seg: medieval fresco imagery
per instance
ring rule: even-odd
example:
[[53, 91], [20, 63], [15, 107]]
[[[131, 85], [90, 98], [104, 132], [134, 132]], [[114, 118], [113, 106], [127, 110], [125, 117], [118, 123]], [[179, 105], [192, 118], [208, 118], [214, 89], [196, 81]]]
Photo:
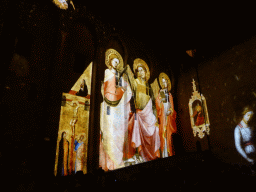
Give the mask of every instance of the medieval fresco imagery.
[[205, 97], [196, 90], [196, 87], [194, 79], [193, 79], [192, 85], [193, 83], [193, 90], [191, 98], [189, 101], [189, 109], [191, 125], [193, 130], [194, 137], [196, 137], [198, 135], [199, 138], [203, 138], [205, 135], [205, 134], [209, 135], [210, 134], [210, 130], [209, 125], [210, 127], [209, 117], [207, 108], [206, 101]]
[[256, 154], [255, 146], [254, 143], [255, 129], [251, 122], [254, 115], [254, 113], [252, 107], [248, 106], [245, 106], [241, 115], [241, 120], [235, 128], [234, 130], [234, 134], [235, 146], [238, 153], [249, 163], [253, 165], [255, 164]]
[[[108, 49], [105, 54], [105, 63], [107, 67], [105, 71], [104, 79], [101, 90], [103, 101], [101, 104], [100, 129], [100, 150], [99, 165], [104, 171], [112, 170], [128, 166], [174, 155], [174, 150], [172, 140], [172, 134], [177, 131], [176, 122], [176, 114], [173, 103], [173, 98], [170, 92], [171, 88], [171, 82], [167, 74], [163, 73], [159, 74], [159, 78], [154, 80], [152, 84], [147, 83], [150, 78], [150, 71], [146, 62], [139, 58], [135, 59], [132, 70], [128, 63], [124, 68], [124, 63], [121, 55], [115, 49]], [[159, 87], [159, 82], [161, 87]]]
[[87, 157], [88, 135], [89, 112], [90, 104], [90, 97], [91, 77], [92, 63], [91, 63], [77, 81], [68, 93], [63, 93], [62, 98], [60, 116], [58, 135], [56, 151], [55, 167], [54, 172], [55, 176], [65, 176], [74, 174], [79, 171], [83, 172], [85, 175], [87, 172]]

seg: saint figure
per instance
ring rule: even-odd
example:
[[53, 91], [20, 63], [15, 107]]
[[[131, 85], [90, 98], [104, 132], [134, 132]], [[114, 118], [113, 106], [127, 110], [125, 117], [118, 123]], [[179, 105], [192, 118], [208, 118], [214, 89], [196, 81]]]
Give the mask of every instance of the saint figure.
[[165, 73], [161, 73], [159, 76], [159, 81], [162, 88], [159, 92], [159, 93], [156, 99], [156, 104], [157, 112], [159, 120], [159, 133], [161, 144], [161, 157], [166, 157], [174, 155], [173, 145], [172, 138], [172, 134], [176, 132], [177, 131], [176, 122], [176, 112], [174, 109], [173, 98], [170, 92], [171, 88], [171, 83], [169, 78]]
[[136, 149], [142, 158], [144, 162], [156, 159], [161, 156], [159, 151], [160, 145], [159, 129], [157, 125], [157, 119], [154, 113], [155, 105], [154, 99], [153, 92], [151, 88], [148, 83], [148, 80], [150, 76], [150, 72], [147, 65], [144, 60], [137, 58], [134, 62], [133, 68], [137, 78], [135, 79], [133, 74], [128, 64], [127, 72], [132, 89], [133, 89], [134, 99], [136, 111], [129, 122], [129, 128], [131, 143], [132, 147]]
[[106, 53], [106, 64], [109, 68], [105, 70], [104, 82], [102, 86], [102, 92], [104, 100], [101, 105], [101, 113], [100, 122], [101, 126], [100, 143], [100, 165], [104, 171], [120, 168], [124, 167], [123, 156], [124, 143], [125, 139], [127, 133], [130, 107], [130, 101], [132, 94], [131, 88], [127, 82], [124, 74], [123, 73], [123, 61], [121, 56], [116, 50], [112, 49], [108, 49]]
[[235, 128], [234, 132], [235, 144], [237, 150], [241, 156], [249, 162], [249, 163], [254, 164], [256, 156], [256, 152], [254, 142], [253, 144], [253, 139], [254, 135], [253, 132], [254, 128], [250, 125], [250, 122], [254, 113], [252, 113], [254, 112], [247, 107], [246, 107], [243, 112], [243, 118], [240, 122]]
[[85, 158], [85, 147], [84, 140], [83, 142], [84, 137], [82, 134], [79, 139], [80, 140], [76, 140], [75, 138], [74, 148], [75, 154], [76, 152], [75, 165], [75, 174], [78, 171], [83, 171], [84, 162]]
[[80, 88], [78, 92], [75, 94], [78, 96], [86, 97], [88, 94], [88, 92], [85, 79], [82, 79], [81, 81]]
[[205, 123], [205, 121], [202, 111], [202, 109], [201, 104], [200, 106], [198, 102], [197, 105], [195, 108], [193, 115], [194, 121], [196, 126], [199, 126]]
[[61, 139], [59, 143], [59, 147], [58, 164], [57, 175], [65, 176], [68, 175], [68, 165], [69, 149], [69, 142], [66, 138], [66, 133], [64, 130], [62, 133]]

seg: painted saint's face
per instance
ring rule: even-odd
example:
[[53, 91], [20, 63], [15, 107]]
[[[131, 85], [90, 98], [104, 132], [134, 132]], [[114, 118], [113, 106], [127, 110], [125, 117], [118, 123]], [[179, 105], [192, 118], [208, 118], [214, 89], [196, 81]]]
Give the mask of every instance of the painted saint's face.
[[166, 87], [167, 89], [167, 80], [163, 78], [162, 81], [165, 89]]
[[116, 69], [119, 64], [119, 60], [117, 58], [113, 58], [115, 59], [112, 59], [111, 64], [114, 69]]
[[83, 79], [82, 78], [80, 87], [83, 89], [85, 84], [85, 79]]
[[143, 68], [141, 67], [139, 67], [138, 70], [138, 76], [142, 78], [143, 79], [145, 79], [146, 75], [146, 74]]
[[66, 136], [66, 133], [63, 133], [63, 137], [65, 140]]
[[253, 113], [254, 112], [250, 111], [246, 113], [243, 118], [244, 122], [247, 123], [250, 121], [253, 115]]
[[85, 138], [84, 137], [82, 134], [80, 137], [80, 141], [81, 141]]

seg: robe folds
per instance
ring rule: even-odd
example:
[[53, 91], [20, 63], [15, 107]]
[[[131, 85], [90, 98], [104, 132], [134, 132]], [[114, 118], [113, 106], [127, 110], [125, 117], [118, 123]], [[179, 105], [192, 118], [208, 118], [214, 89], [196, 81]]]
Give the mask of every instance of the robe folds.
[[134, 117], [136, 114], [136, 118], [132, 117], [133, 122], [130, 122], [130, 125], [133, 125], [133, 129], [129, 127], [130, 131], [132, 131], [132, 137], [131, 142], [133, 147], [138, 149], [139, 152], [145, 162], [148, 161], [153, 160], [159, 157], [160, 157], [160, 155], [159, 151], [160, 145], [159, 128], [155, 125], [157, 121], [157, 120], [153, 113], [152, 104], [152, 100], [150, 99], [147, 104], [143, 110], [137, 109], [135, 115], [134, 113]]
[[57, 175], [63, 176], [67, 176], [68, 174], [68, 166], [69, 150], [69, 143], [67, 139], [62, 138], [59, 143], [59, 147], [58, 164]]
[[124, 92], [120, 87], [116, 88], [116, 81], [115, 74], [108, 69], [106, 69], [105, 72], [103, 88], [104, 92], [104, 100], [101, 104], [101, 113], [100, 123], [101, 127], [100, 144], [100, 166], [104, 171], [120, 168], [124, 166], [123, 159], [125, 138], [129, 137], [128, 136], [128, 124], [130, 108], [130, 100], [132, 96], [132, 92], [129, 84], [122, 79], [122, 84], [126, 91]]
[[75, 140], [75, 146], [74, 150], [76, 153], [75, 168], [75, 174], [78, 171], [83, 171], [84, 162], [85, 154], [85, 147], [84, 142], [79, 143], [79, 142]]
[[199, 112], [195, 112], [194, 117], [196, 117], [195, 120], [196, 118], [195, 125], [198, 126], [199, 126], [205, 123], [204, 117], [201, 111], [199, 114]]
[[161, 98], [160, 93], [156, 99], [156, 104], [157, 112], [159, 120], [159, 132], [161, 143], [161, 150], [163, 153], [165, 146], [165, 141], [166, 139], [167, 146], [168, 156], [170, 156], [174, 155], [174, 152], [172, 138], [172, 134], [176, 132], [177, 131], [176, 122], [176, 111], [174, 110], [173, 99], [172, 95], [169, 92], [169, 98], [170, 108], [172, 109], [172, 113], [167, 116], [165, 112], [165, 110], [163, 102], [161, 102]]

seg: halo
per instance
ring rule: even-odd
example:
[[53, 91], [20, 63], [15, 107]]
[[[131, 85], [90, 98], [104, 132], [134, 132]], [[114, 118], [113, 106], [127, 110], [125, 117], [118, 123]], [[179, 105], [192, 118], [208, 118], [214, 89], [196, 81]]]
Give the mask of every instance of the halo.
[[111, 66], [110, 63], [113, 58], [117, 58], [119, 61], [119, 65], [117, 66], [117, 70], [122, 70], [123, 68], [123, 59], [121, 55], [114, 49], [108, 49], [105, 54], [105, 63], [110, 70]]
[[146, 81], [148, 81], [150, 77], [150, 71], [146, 62], [143, 60], [139, 58], [138, 58], [134, 60], [133, 69], [134, 73], [136, 73], [136, 69], [140, 66], [143, 66], [146, 70]]
[[168, 93], [171, 89], [171, 82], [167, 74], [166, 74], [162, 72], [161, 74], [160, 72], [159, 78], [159, 82], [162, 89], [164, 89], [164, 84], [163, 86], [162, 78], [166, 79], [168, 83]]

